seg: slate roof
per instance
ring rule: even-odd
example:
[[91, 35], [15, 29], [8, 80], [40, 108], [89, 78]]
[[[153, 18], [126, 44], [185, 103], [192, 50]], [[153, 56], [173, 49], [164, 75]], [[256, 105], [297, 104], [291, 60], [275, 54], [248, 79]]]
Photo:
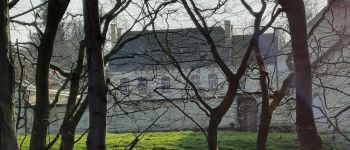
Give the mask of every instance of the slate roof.
[[[149, 70], [160, 66], [159, 64], [167, 65], [171, 66], [172, 61], [169, 58], [164, 51], [164, 49], [169, 50], [174, 57], [179, 63], [183, 69], [194, 67], [199, 67], [213, 64], [213, 60], [210, 48], [202, 34], [195, 28], [186, 28], [182, 29], [162, 30], [155, 31], [157, 38], [155, 36], [153, 31], [145, 31], [142, 36], [125, 44], [118, 52], [111, 57], [111, 60], [108, 65], [108, 71], [113, 72], [121, 72], [141, 70]], [[237, 56], [237, 59], [241, 58], [240, 54], [244, 54], [246, 46], [248, 45], [251, 35], [238, 35], [232, 36], [232, 41], [225, 45], [225, 30], [221, 27], [212, 27], [210, 34], [215, 42], [219, 49], [219, 54], [228, 65], [231, 65], [233, 56]], [[260, 39], [260, 47], [263, 51], [262, 54], [267, 55], [269, 63], [275, 59], [270, 58], [278, 48], [278, 40], [274, 38], [274, 34], [263, 34]], [[132, 31], [125, 34], [122, 40], [130, 38], [140, 33], [140, 31]], [[158, 45], [160, 41], [162, 47]]]
[[[278, 37], [273, 33], [267, 33], [262, 35], [261, 34], [259, 41], [259, 48], [264, 59], [266, 64], [275, 64], [277, 51], [278, 51]], [[233, 53], [232, 58], [234, 59], [238, 59], [240, 62], [240, 58], [242, 58], [247, 48], [252, 37], [252, 35], [235, 35], [233, 36], [232, 37], [232, 47]]]

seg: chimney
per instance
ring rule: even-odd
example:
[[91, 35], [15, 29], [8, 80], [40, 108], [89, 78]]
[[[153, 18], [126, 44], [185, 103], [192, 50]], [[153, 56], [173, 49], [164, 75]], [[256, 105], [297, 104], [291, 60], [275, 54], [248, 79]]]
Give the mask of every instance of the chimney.
[[118, 28], [116, 24], [111, 24], [111, 39], [112, 43], [116, 43], [118, 40], [118, 38], [120, 38], [122, 30], [122, 28]]
[[231, 33], [231, 21], [230, 20], [226, 20], [225, 19], [224, 24], [225, 35], [230, 35]]
[[231, 33], [232, 35], [231, 26], [231, 21], [229, 20], [225, 20], [224, 23], [225, 37], [225, 43], [226, 45], [230, 43], [231, 41]]
[[232, 37], [231, 33], [232, 35], [231, 21], [229, 20], [224, 20], [225, 39], [224, 42], [225, 42], [224, 44], [226, 48], [227, 51], [228, 49], [228, 55], [230, 56], [231, 64], [234, 64], [232, 44]]
[[122, 29], [123, 28], [117, 28], [117, 33], [115, 34], [117, 34], [116, 38], [119, 39], [121, 37]]
[[112, 43], [115, 43], [117, 41], [116, 30], [117, 25], [115, 24], [111, 24], [111, 39]]

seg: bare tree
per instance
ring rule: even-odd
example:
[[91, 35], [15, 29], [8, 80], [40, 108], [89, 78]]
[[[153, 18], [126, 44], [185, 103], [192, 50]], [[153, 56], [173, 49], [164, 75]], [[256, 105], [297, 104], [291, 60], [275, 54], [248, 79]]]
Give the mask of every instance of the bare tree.
[[44, 32], [39, 32], [40, 38], [40, 44], [38, 48], [38, 55], [37, 62], [35, 79], [36, 87], [36, 101], [34, 111], [34, 116], [30, 148], [32, 150], [44, 149], [46, 145], [46, 136], [47, 128], [49, 124], [48, 120], [49, 118], [50, 103], [49, 98], [48, 76], [51, 58], [53, 50], [53, 45], [57, 30], [59, 22], [60, 22], [65, 12], [70, 1], [68, 0], [62, 1], [49, 1], [48, 4], [46, 19], [45, 30]]
[[[217, 137], [218, 127], [220, 123], [222, 118], [226, 113], [232, 104], [238, 88], [239, 88], [239, 82], [240, 78], [244, 75], [248, 67], [248, 62], [250, 55], [254, 49], [258, 50], [257, 43], [259, 35], [263, 34], [269, 27], [274, 21], [278, 15], [281, 11], [276, 12], [266, 26], [261, 27], [261, 17], [266, 8], [262, 8], [261, 12], [257, 13], [252, 13], [256, 16], [255, 29], [256, 29], [251, 40], [238, 70], [237, 73], [233, 73], [227, 64], [224, 62], [219, 54], [219, 47], [213, 38], [210, 34], [213, 29], [207, 25], [206, 21], [200, 12], [202, 9], [197, 7], [194, 1], [182, 1], [183, 6], [196, 26], [196, 30], [203, 36], [203, 40], [209, 47], [209, 54], [213, 56], [213, 60], [211, 60], [214, 64], [218, 66], [223, 73], [225, 78], [228, 83], [228, 89], [225, 96], [223, 96], [223, 101], [221, 102], [213, 108], [206, 102], [206, 98], [203, 98], [201, 95], [200, 89], [193, 83], [189, 77], [191, 73], [186, 74], [187, 70], [182, 68], [180, 64], [183, 63], [173, 56], [174, 54], [181, 55], [181, 52], [174, 51], [169, 47], [170, 43], [166, 39], [171, 38], [165, 35], [169, 34], [176, 34], [176, 32], [167, 32], [167, 31], [159, 33], [156, 31], [154, 25], [152, 26], [154, 31], [153, 35], [157, 40], [161, 50], [163, 51], [170, 60], [170, 62], [167, 61], [163, 62], [158, 60], [157, 65], [164, 65], [171, 64], [179, 72], [180, 76], [185, 82], [187, 88], [182, 90], [188, 91], [191, 87], [195, 96], [188, 98], [191, 99], [196, 99], [190, 101], [194, 103], [210, 118], [209, 123], [207, 141], [210, 149], [217, 149]], [[217, 7], [204, 10], [216, 10], [226, 2], [221, 2], [223, 3], [219, 3]], [[157, 94], [161, 95], [162, 97], [168, 99], [166, 97], [156, 90], [155, 90]], [[173, 78], [179, 82], [183, 82], [175, 77]], [[196, 69], [190, 69], [189, 73], [195, 70]], [[203, 61], [204, 58], [195, 61]], [[148, 58], [153, 60], [157, 58], [155, 58]], [[149, 57], [146, 53], [146, 57]], [[172, 71], [166, 70], [170, 72]]]
[[104, 63], [102, 53], [102, 38], [100, 29], [99, 14], [98, 4], [98, 0], [86, 0], [83, 2], [84, 12], [84, 20], [85, 38], [87, 54], [88, 78], [88, 90], [89, 112], [89, 118], [90, 116], [89, 125], [90, 125], [87, 143], [87, 148], [90, 150], [106, 149], [105, 141], [106, 135], [106, 123], [107, 101], [107, 88], [104, 73]]
[[[82, 115], [86, 109], [88, 105], [88, 100], [84, 100], [81, 105], [77, 98], [80, 90], [80, 88], [81, 76], [84, 68], [83, 64], [84, 60], [85, 43], [82, 41], [80, 44], [79, 52], [78, 57], [77, 64], [71, 75], [70, 80], [70, 90], [64, 119], [61, 126], [61, 132], [62, 136], [61, 140], [60, 149], [65, 150], [73, 149], [75, 138], [75, 131], [76, 127], [79, 122]], [[80, 98], [81, 100], [84, 96], [84, 88], [80, 94]]]
[[279, 2], [284, 10], [286, 12], [289, 24], [291, 36], [292, 49], [294, 62], [295, 72], [296, 98], [296, 113], [297, 129], [298, 137], [301, 149], [322, 149], [322, 142], [316, 128], [315, 123], [312, 106], [312, 80], [310, 60], [308, 49], [307, 40], [307, 33], [305, 12], [304, 3], [302, 0], [298, 0], [290, 1], [280, 0]]
[[[290, 72], [288, 76], [285, 78], [281, 87], [275, 91], [271, 91], [274, 93], [270, 96], [272, 100], [269, 105], [265, 105], [265, 107], [267, 106], [269, 107], [264, 109], [264, 105], [263, 108], [261, 112], [261, 114], [263, 114], [267, 111], [266, 115], [261, 115], [260, 118], [261, 122], [266, 122], [266, 123], [265, 127], [260, 124], [258, 138], [257, 144], [258, 143], [257, 147], [260, 149], [266, 148], [266, 144], [267, 136], [263, 136], [259, 133], [268, 133], [269, 128], [271, 121], [273, 113], [277, 108], [279, 106], [284, 104], [281, 104], [282, 100], [284, 99], [289, 100], [292, 93], [288, 92], [290, 87], [293, 87], [294, 77], [294, 65], [291, 61], [291, 55], [287, 57], [286, 62]], [[309, 25], [310, 25], [309, 31], [307, 35], [308, 41], [312, 41], [314, 35], [315, 30], [319, 27], [321, 22], [326, 22], [327, 18], [325, 18], [325, 14], [329, 12], [332, 5], [335, 1], [330, 1], [326, 7], [324, 9], [319, 12], [319, 16], [314, 18], [313, 19]], [[324, 56], [321, 56], [321, 57], [315, 60], [313, 60], [312, 66], [316, 66], [321, 65], [319, 59], [323, 59]], [[312, 42], [309, 44], [309, 48], [312, 49]], [[311, 16], [317, 16], [314, 14], [308, 14]], [[289, 46], [290, 42], [286, 44]], [[272, 89], [272, 86], [268, 88]], [[264, 140], [258, 140], [260, 139], [266, 139]], [[288, 31], [288, 35], [289, 37], [289, 33]], [[321, 87], [317, 87], [315, 88], [319, 88]]]
[[[280, 9], [270, 16], [272, 16], [270, 21], [266, 25], [261, 27], [261, 20], [266, 8], [266, 2], [262, 0], [262, 7], [258, 12], [254, 12], [250, 6], [243, 0], [242, 3], [249, 11], [255, 18], [254, 25], [254, 32], [244, 56], [236, 73], [233, 73], [228, 66], [224, 63], [220, 57], [217, 52], [217, 47], [208, 33], [208, 27], [205, 20], [201, 14], [194, 1], [191, 0], [190, 2], [192, 9], [190, 7], [187, 2], [183, 0], [182, 3], [194, 24], [195, 24], [197, 28], [203, 35], [210, 46], [214, 61], [219, 66], [220, 70], [224, 73], [228, 83], [228, 87], [227, 92], [222, 101], [217, 107], [213, 108], [209, 108], [210, 116], [208, 131], [208, 141], [209, 149], [213, 150], [217, 149], [217, 136], [218, 126], [222, 118], [228, 110], [232, 104], [235, 96], [239, 87], [239, 82], [240, 78], [244, 75], [248, 67], [248, 62], [251, 52], [255, 51], [258, 61], [261, 63], [262, 59], [259, 55], [259, 44], [258, 46], [259, 36], [262, 34], [268, 29], [277, 17], [281, 12]], [[264, 91], [265, 95], [263, 99], [264, 104], [268, 103], [267, 91]], [[266, 84], [266, 79], [263, 79], [262, 82], [263, 89], [268, 90], [264, 87]], [[263, 71], [261, 74], [261, 78], [266, 78]], [[260, 65], [260, 69], [264, 71], [264, 65]], [[265, 125], [264, 121], [262, 125]]]
[[0, 78], [0, 86], [1, 84], [0, 93], [1, 96], [0, 101], [0, 148], [6, 150], [14, 150], [18, 149], [17, 141], [15, 131], [15, 119], [13, 98], [14, 86], [14, 72], [13, 65], [11, 61], [11, 53], [10, 49], [11, 49], [9, 25], [8, 0], [1, 0], [0, 3], [0, 40], [0, 69], [2, 72]]

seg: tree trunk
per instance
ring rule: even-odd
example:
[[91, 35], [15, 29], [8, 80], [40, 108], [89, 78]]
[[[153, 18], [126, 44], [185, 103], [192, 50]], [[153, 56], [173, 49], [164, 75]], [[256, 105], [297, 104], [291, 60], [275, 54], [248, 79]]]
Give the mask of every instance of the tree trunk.
[[14, 80], [14, 71], [13, 66], [10, 61], [8, 57], [8, 53], [10, 52], [10, 38], [9, 23], [8, 16], [9, 18], [8, 9], [8, 0], [1, 0], [0, 3], [0, 62], [0, 68], [1, 72], [0, 79], [0, 134], [0, 149], [5, 150], [17, 150], [18, 148], [16, 136], [15, 131], [14, 108], [13, 102]]
[[60, 149], [63, 150], [73, 150], [75, 138], [75, 130], [76, 126], [72, 126], [72, 123], [68, 123], [62, 128], [61, 135], [62, 135], [61, 138]]
[[261, 116], [261, 118], [258, 135], [257, 145], [257, 149], [263, 149], [261, 150], [267, 149], [266, 145], [268, 136], [268, 132], [272, 117], [273, 113], [273, 112], [278, 106], [283, 98], [286, 94], [288, 90], [288, 87], [290, 83], [293, 79], [294, 77], [294, 73], [292, 73], [288, 75], [288, 76], [284, 81], [281, 88], [272, 96], [273, 100], [268, 106], [268, 110], [266, 107], [265, 109], [269, 111], [267, 112], [269, 113], [264, 113], [264, 116]]
[[[84, 67], [83, 65], [84, 63], [84, 59], [85, 43], [82, 41], [80, 45], [78, 56], [77, 64], [71, 76], [70, 83], [70, 90], [65, 113], [64, 120], [61, 126], [62, 130], [60, 134], [61, 134], [61, 140], [60, 149], [63, 150], [72, 150], [74, 145], [74, 135], [77, 124], [78, 123], [74, 124], [74, 122], [79, 122], [83, 114], [84, 113], [80, 114], [75, 113], [78, 108], [76, 108], [77, 102], [76, 103], [78, 94], [79, 95], [81, 75]], [[76, 119], [78, 119], [78, 121], [72, 119], [76, 116], [79, 115]], [[81, 96], [83, 96], [83, 91], [81, 91]], [[79, 108], [80, 109], [82, 109], [81, 104]], [[85, 106], [84, 111], [86, 108]]]
[[[266, 150], [267, 148], [266, 146], [268, 134], [269, 125], [271, 120], [271, 116], [269, 113], [269, 94], [268, 85], [267, 81], [268, 75], [266, 72], [265, 62], [264, 61], [261, 52], [259, 48], [260, 48], [259, 42], [260, 36], [259, 34], [255, 34], [255, 36], [253, 36], [251, 44], [253, 45], [253, 48], [255, 53], [255, 57], [259, 68], [259, 72], [260, 76], [259, 78], [262, 95], [262, 103], [261, 107], [260, 120], [258, 133], [257, 140], [257, 149], [260, 150]], [[255, 33], [257, 33], [258, 32], [260, 24], [260, 20], [258, 17], [259, 21], [255, 21], [255, 28], [256, 26]]]
[[31, 137], [30, 146], [30, 150], [40, 150], [45, 149], [46, 143], [46, 136], [47, 130], [49, 123], [49, 116], [50, 106], [48, 86], [49, 67], [52, 54], [54, 41], [59, 23], [62, 18], [63, 14], [64, 14], [69, 3], [69, 0], [64, 0], [58, 1], [48, 1], [48, 8], [46, 24], [45, 30], [42, 36], [38, 50], [38, 54], [35, 79], [36, 81], [36, 101], [34, 109], [34, 117]]
[[257, 142], [257, 149], [260, 150], [265, 150], [267, 149], [266, 145], [268, 136], [269, 127], [272, 115], [273, 114], [269, 114], [269, 106], [268, 85], [266, 79], [267, 81], [267, 74], [266, 76], [265, 72], [261, 71], [262, 68], [260, 68], [260, 82], [262, 91], [262, 107], [260, 117], [260, 121], [258, 133]]
[[45, 148], [46, 142], [46, 134], [49, 123], [48, 121], [49, 117], [49, 104], [48, 83], [48, 73], [49, 69], [47, 64], [49, 64], [51, 55], [46, 52], [46, 49], [42, 49], [46, 55], [42, 55], [44, 54], [39, 52], [36, 70], [36, 104], [34, 108], [34, 117], [32, 130], [31, 139], [30, 150], [41, 150]]
[[213, 115], [212, 113], [212, 117], [210, 117], [208, 129], [207, 128], [208, 134], [208, 140], [207, 138], [208, 145], [208, 149], [211, 150], [218, 150], [217, 133], [218, 135], [218, 127], [220, 123], [220, 121], [218, 117], [215, 117], [214, 113]]
[[208, 143], [208, 149], [211, 150], [217, 150], [218, 148], [218, 143], [217, 139], [218, 133], [218, 128], [221, 121], [223, 117], [227, 112], [230, 108], [232, 104], [237, 91], [239, 80], [239, 78], [234, 78], [232, 77], [228, 80], [230, 81], [228, 87], [228, 89], [222, 103], [211, 111], [210, 114], [210, 118], [208, 128], [207, 127], [208, 137], [207, 141]]
[[257, 149], [260, 150], [266, 150], [267, 148], [267, 142], [269, 127], [271, 120], [272, 114], [267, 114], [269, 115], [265, 115], [261, 117], [259, 128], [257, 142]]
[[76, 112], [74, 116], [71, 117], [69, 121], [62, 126], [62, 130], [61, 133], [62, 137], [61, 139], [60, 150], [73, 150], [74, 146], [75, 138], [75, 130], [80, 120], [86, 109], [88, 105], [88, 101], [89, 100], [85, 99]]
[[295, 73], [296, 97], [296, 119], [298, 138], [300, 145], [300, 149], [307, 150], [317, 150], [322, 149], [322, 142], [320, 137], [317, 131], [313, 114], [312, 103], [312, 78], [310, 66], [310, 61], [307, 42], [307, 34], [305, 12], [304, 4], [302, 0], [280, 0], [281, 5], [286, 11], [287, 16], [290, 28], [292, 48], [293, 55], [294, 59]]
[[85, 0], [83, 5], [84, 9], [84, 19], [85, 39], [87, 51], [88, 73], [88, 89], [89, 111], [89, 125], [90, 125], [87, 144], [87, 148], [90, 150], [101, 150], [106, 149], [105, 141], [106, 131], [106, 122], [107, 100], [106, 96], [107, 90], [104, 74], [104, 64], [102, 54], [102, 41], [100, 29], [98, 5], [98, 0]]

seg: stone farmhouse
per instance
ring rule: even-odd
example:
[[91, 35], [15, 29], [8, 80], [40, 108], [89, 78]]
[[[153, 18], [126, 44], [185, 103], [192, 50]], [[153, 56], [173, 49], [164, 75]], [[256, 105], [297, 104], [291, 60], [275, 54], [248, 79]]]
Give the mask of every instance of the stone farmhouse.
[[[177, 63], [188, 78], [195, 86], [204, 100], [212, 106], [217, 105], [221, 100], [227, 89], [226, 79], [214, 63], [210, 49], [204, 38], [198, 30], [194, 28], [185, 28], [183, 29], [175, 29], [139, 32], [133, 31], [123, 35], [125, 39], [131, 38], [140, 34], [144, 35], [128, 43], [117, 52], [109, 63], [107, 69], [108, 76], [111, 82], [118, 85], [109, 95], [110, 104], [119, 105], [110, 111], [110, 122], [108, 127], [110, 132], [140, 132], [144, 130], [172, 130], [197, 129], [206, 127], [209, 119], [205, 112], [201, 108], [197, 101], [193, 90], [180, 75], [179, 68], [174, 67], [173, 63]], [[241, 90], [235, 101], [235, 103], [221, 122], [220, 127], [227, 129], [256, 131], [258, 122], [259, 110], [258, 111], [259, 94], [244, 94], [242, 91], [247, 92], [256, 92], [259, 86], [258, 81], [246, 78], [241, 84]], [[217, 26], [212, 27], [211, 31], [211, 35], [220, 49], [220, 55], [227, 65], [232, 69], [237, 69], [241, 58], [249, 42], [251, 35], [232, 35], [230, 21], [224, 21], [224, 28]], [[269, 69], [274, 70], [278, 67], [274, 56], [278, 49], [278, 36], [272, 33], [261, 35], [260, 44], [260, 48], [267, 64]], [[287, 119], [280, 120], [276, 119], [276, 123], [286, 125]], [[173, 59], [169, 58], [167, 51], [174, 57]], [[272, 79], [277, 80], [277, 73]]]
[[[182, 71], [196, 88], [199, 94], [209, 105], [214, 106], [220, 102], [227, 87], [224, 76], [213, 62], [209, 47], [200, 33], [195, 28], [189, 28], [149, 31], [131, 31], [121, 35], [122, 29], [112, 25], [110, 30], [113, 44], [119, 44], [129, 38], [135, 39], [125, 44], [111, 59], [106, 68], [109, 88], [108, 99], [108, 119], [107, 128], [108, 132], [137, 132], [148, 131], [195, 130], [207, 127], [208, 117], [196, 100], [196, 95], [191, 87], [179, 73]], [[331, 3], [331, 7], [327, 7], [322, 10], [308, 23], [309, 39], [309, 50], [311, 58], [313, 77], [314, 113], [319, 131], [348, 131], [350, 124], [350, 103], [349, 99], [350, 93], [349, 77], [350, 69], [349, 63], [350, 53], [349, 45], [350, 41], [350, 17], [347, 13], [350, 7], [350, 0], [337, 0]], [[221, 129], [248, 131], [256, 131], [259, 121], [260, 85], [256, 78], [258, 74], [256, 70], [249, 70], [241, 82], [240, 89], [234, 103], [223, 119], [220, 125]], [[271, 87], [275, 89], [280, 88], [284, 79], [293, 71], [290, 45], [281, 46], [278, 32], [263, 34], [260, 39], [260, 48], [264, 57], [270, 80]], [[251, 35], [234, 35], [229, 21], [225, 21], [222, 26], [214, 26], [211, 31], [211, 35], [220, 49], [219, 54], [231, 69], [235, 71], [250, 40]], [[282, 101], [283, 106], [279, 107], [274, 113], [270, 129], [283, 130], [293, 128], [295, 123], [295, 102], [291, 96]], [[65, 111], [65, 102], [69, 93], [62, 93], [60, 97], [60, 101], [51, 111], [49, 133], [57, 132]], [[77, 132], [84, 132], [88, 127], [88, 109], [86, 111], [77, 127]], [[20, 135], [31, 128], [32, 110], [28, 108], [26, 128], [18, 131]], [[27, 95], [30, 103], [35, 96], [35, 91]], [[293, 95], [294, 89], [291, 83], [289, 95]], [[252, 67], [256, 64], [253, 58], [249, 63]], [[51, 90], [52, 97], [58, 90]], [[179, 65], [181, 70], [174, 66], [175, 63]]]
[[349, 98], [350, 88], [349, 72], [350, 70], [350, 51], [349, 47], [350, 41], [350, 17], [348, 13], [350, 9], [350, 0], [337, 0], [335, 1], [329, 0], [330, 6], [325, 8], [319, 13], [318, 13], [314, 19], [310, 21], [308, 28], [310, 37], [309, 40], [309, 49], [312, 65], [313, 76], [314, 114], [319, 130], [324, 131], [329, 131], [329, 130], [337, 132], [350, 130], [350, 104]]
[[[179, 29], [166, 31], [157, 31], [158, 41], [152, 37], [144, 37], [125, 47], [118, 53], [117, 57], [136, 54], [133, 58], [112, 61], [109, 65], [107, 71], [113, 81], [121, 83], [120, 90], [139, 94], [131, 98], [121, 99], [125, 93], [116, 91], [114, 98], [122, 100], [118, 109], [113, 110], [109, 131], [114, 132], [152, 130], [171, 130], [198, 129], [198, 125], [204, 128], [207, 127], [208, 117], [194, 102], [196, 98], [193, 93], [188, 94], [182, 87], [186, 86], [180, 78], [176, 68], [166, 65], [168, 61], [164, 55], [155, 50], [159, 49], [158, 44], [166, 41], [180, 63], [183, 70], [187, 73], [189, 78], [199, 89], [203, 89], [201, 93], [212, 106], [217, 104], [226, 88], [224, 79], [217, 67], [210, 62], [211, 56], [208, 52], [208, 46], [199, 35], [198, 31], [191, 29]], [[308, 24], [309, 46], [313, 76], [313, 82], [314, 114], [319, 131], [324, 132], [338, 132], [349, 131], [350, 123], [350, 87], [349, 75], [350, 69], [350, 51], [349, 47], [350, 41], [350, 17], [348, 13], [350, 6], [350, 0], [329, 0], [330, 5], [321, 10]], [[241, 88], [234, 104], [221, 122], [220, 127], [224, 129], [243, 130], [255, 131], [259, 122], [259, 113], [258, 106], [260, 101], [258, 81], [251, 78], [257, 73], [247, 71], [248, 77], [242, 81]], [[268, 33], [261, 36], [260, 43], [260, 48], [264, 56], [272, 87], [279, 88], [284, 80], [293, 69], [292, 65], [290, 43], [283, 47], [279, 45], [278, 32], [274, 34]], [[231, 69], [235, 69], [245, 49], [250, 38], [250, 35], [235, 35], [231, 33], [229, 21], [225, 21], [224, 28], [214, 26], [211, 34], [218, 44], [221, 50], [220, 54]], [[293, 128], [295, 123], [295, 102], [287, 94], [287, 98], [281, 102], [282, 106], [275, 111], [270, 128], [279, 130]], [[294, 95], [294, 86], [291, 82], [289, 95]], [[161, 95], [154, 93], [153, 89], [162, 89]], [[120, 112], [125, 110], [132, 111], [127, 116]], [[201, 63], [191, 60], [202, 59]], [[138, 33], [131, 33], [125, 36], [131, 36]], [[183, 112], [187, 113], [192, 119], [188, 118]], [[254, 66], [254, 60], [250, 63]], [[167, 41], [163, 39], [172, 39]]]
[[[330, 132], [339, 133], [350, 130], [350, 123], [349, 119], [350, 115], [350, 107], [349, 94], [350, 90], [349, 85], [349, 76], [348, 76], [350, 69], [349, 63], [350, 53], [349, 45], [350, 39], [349, 35], [350, 31], [350, 18], [347, 14], [350, 7], [350, 0], [328, 0], [329, 7], [326, 7], [319, 12], [308, 24], [308, 41], [310, 58], [313, 76], [313, 110], [318, 130], [322, 132]], [[287, 45], [279, 50], [278, 55], [282, 55], [285, 57], [278, 57], [279, 66], [279, 82], [281, 83], [283, 80], [293, 69], [291, 65], [291, 47], [289, 42]], [[293, 103], [289, 104], [286, 105], [281, 108], [293, 108]], [[291, 115], [295, 112], [293, 109], [287, 109]], [[294, 123], [296, 117], [292, 117]]]

